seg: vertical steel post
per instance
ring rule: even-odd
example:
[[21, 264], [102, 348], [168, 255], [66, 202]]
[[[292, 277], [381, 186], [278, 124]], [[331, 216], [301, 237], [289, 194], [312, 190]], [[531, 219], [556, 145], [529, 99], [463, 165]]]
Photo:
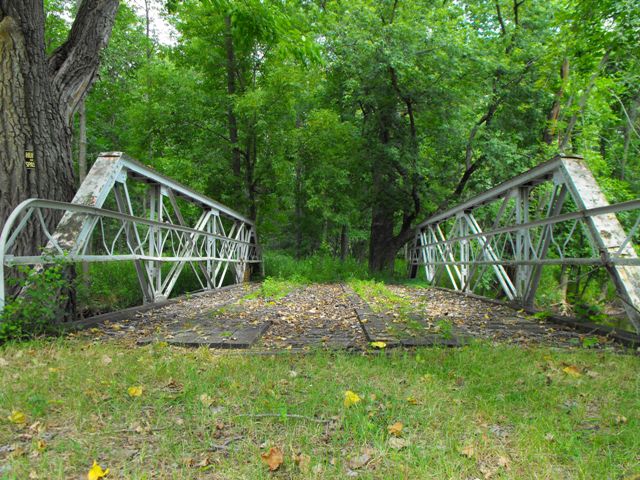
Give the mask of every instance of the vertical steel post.
[[[530, 187], [526, 186], [517, 188], [516, 197], [516, 224], [522, 224], [529, 222], [529, 197]], [[530, 240], [527, 229], [519, 229], [516, 233], [516, 243], [515, 260], [520, 261], [528, 261], [530, 258], [531, 247]], [[526, 290], [531, 270], [530, 265], [516, 265], [516, 290], [518, 299], [523, 300], [525, 296]]]
[[457, 215], [458, 225], [458, 235], [463, 238], [458, 241], [459, 245], [460, 259], [460, 274], [459, 278], [462, 291], [466, 291], [469, 283], [470, 257], [470, 243], [468, 239], [464, 238], [468, 235], [469, 227], [466, 216], [466, 213], [463, 212]]

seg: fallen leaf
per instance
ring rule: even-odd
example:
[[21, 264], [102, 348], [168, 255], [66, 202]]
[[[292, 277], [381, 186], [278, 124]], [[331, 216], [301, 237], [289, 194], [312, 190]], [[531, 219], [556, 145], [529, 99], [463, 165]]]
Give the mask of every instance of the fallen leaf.
[[358, 403], [362, 400], [360, 396], [356, 393], [352, 391], [349, 390], [345, 392], [344, 405], [345, 407], [349, 407]]
[[274, 471], [278, 469], [282, 464], [284, 459], [282, 450], [277, 447], [271, 447], [268, 453], [261, 453], [261, 457], [264, 463], [268, 465], [270, 471]]
[[1, 356], [0, 359], [0, 367], [5, 367], [9, 365], [9, 362], [3, 358]]
[[377, 342], [372, 342], [370, 343], [371, 347], [378, 349], [383, 349], [385, 348], [387, 344], [385, 342], [379, 341], [375, 341]]
[[400, 450], [408, 446], [409, 446], [410, 442], [406, 439], [398, 437], [389, 437], [388, 442], [390, 447], [396, 450]]
[[582, 375], [577, 367], [573, 365], [568, 366], [563, 368], [563, 372], [575, 378], [579, 377]]
[[9, 421], [15, 424], [22, 424], [26, 423], [26, 416], [23, 412], [15, 410], [12, 411], [12, 412], [7, 418]]
[[350, 459], [348, 463], [348, 467], [352, 470], [356, 470], [361, 468], [367, 465], [371, 460], [373, 451], [369, 448], [365, 448], [362, 453], [362, 454], [357, 456]]
[[499, 456], [497, 460], [497, 462], [498, 466], [499, 466], [505, 469], [505, 470], [509, 470], [510, 462], [508, 458], [503, 456]]
[[298, 455], [296, 454], [293, 455], [294, 462], [298, 467], [302, 473], [306, 473], [310, 470], [310, 466], [311, 458], [309, 455], [302, 453]]
[[475, 449], [472, 445], [468, 445], [459, 450], [460, 454], [469, 458], [473, 458], [475, 455]]
[[109, 472], [109, 467], [105, 470], [103, 470], [101, 466], [94, 460], [93, 465], [89, 471], [87, 475], [87, 480], [98, 480], [105, 477]]
[[112, 363], [112, 358], [107, 355], [103, 355], [101, 359], [102, 364], [104, 365], [108, 365]]
[[552, 433], [547, 433], [546, 435], [545, 433], [544, 439], [549, 442], [553, 441], [555, 437], [554, 436]]
[[127, 390], [129, 396], [132, 397], [139, 397], [143, 394], [143, 390], [142, 386], [130, 386]]
[[410, 396], [406, 398], [407, 403], [409, 403], [411, 405], [416, 405], [418, 404], [418, 400], [411, 396]]
[[479, 467], [480, 472], [484, 475], [483, 476], [484, 480], [488, 480], [492, 478], [497, 471], [498, 469], [497, 467], [485, 464], [486, 463], [481, 463]]
[[214, 400], [212, 397], [205, 393], [204, 393], [199, 396], [200, 403], [201, 402], [205, 407], [209, 407], [213, 404]]
[[393, 424], [388, 426], [387, 429], [390, 435], [396, 436], [396, 437], [400, 436], [401, 433], [403, 428], [403, 424], [401, 422], [397, 422]]
[[627, 419], [626, 417], [621, 415], [617, 415], [616, 418], [615, 423], [618, 425], [622, 424], [626, 424], [628, 420]]

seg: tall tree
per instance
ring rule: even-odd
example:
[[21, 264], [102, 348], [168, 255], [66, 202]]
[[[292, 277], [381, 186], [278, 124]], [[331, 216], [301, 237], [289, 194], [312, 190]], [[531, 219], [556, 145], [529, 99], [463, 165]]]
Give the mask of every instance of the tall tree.
[[[66, 41], [47, 57], [46, 53], [45, 32], [45, 14], [42, 0], [0, 0], [0, 103], [2, 107], [0, 120], [0, 182], [0, 229], [13, 208], [20, 202], [31, 196], [66, 201], [71, 199], [75, 188], [72, 155], [72, 118], [79, 104], [94, 81], [99, 63], [99, 53], [107, 44], [120, 0], [82, 0]], [[17, 246], [22, 252], [33, 251], [43, 244], [44, 238], [35, 233], [30, 242]], [[27, 170], [25, 162], [26, 152], [33, 152], [36, 168]], [[52, 217], [46, 220], [52, 225], [56, 219]]]

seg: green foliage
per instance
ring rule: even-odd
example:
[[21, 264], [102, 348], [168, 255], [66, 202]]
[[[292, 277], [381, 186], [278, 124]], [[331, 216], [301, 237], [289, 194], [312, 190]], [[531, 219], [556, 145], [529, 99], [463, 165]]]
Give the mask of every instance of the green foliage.
[[337, 258], [327, 255], [316, 255], [300, 259], [296, 259], [282, 252], [268, 252], [264, 253], [265, 276], [283, 279], [302, 278], [309, 282], [327, 283], [332, 282], [347, 281], [352, 278], [370, 278], [366, 265], [352, 258], [348, 258], [343, 261]]
[[17, 288], [22, 293], [14, 299], [7, 302], [0, 316], [0, 343], [13, 339], [24, 339], [55, 331], [58, 321], [64, 314], [63, 310], [64, 304], [68, 299], [67, 293], [72, 286], [64, 270], [70, 267], [63, 261], [56, 261], [45, 267], [19, 267], [20, 275], [9, 279], [8, 284]]
[[[143, 296], [134, 264], [130, 262], [90, 263], [88, 275], [85, 279], [78, 278], [77, 283], [77, 290], [78, 308], [86, 314], [91, 315], [118, 310], [143, 304]], [[202, 288], [191, 266], [186, 266], [177, 280], [172, 293], [174, 297], [190, 292], [196, 291]], [[172, 264], [166, 262], [162, 268], [165, 275], [169, 270]], [[228, 284], [232, 278], [227, 278], [223, 284]]]
[[574, 311], [576, 316], [579, 320], [597, 323], [601, 323], [607, 319], [607, 315], [603, 311], [602, 306], [596, 304], [590, 303], [585, 303], [581, 302], [574, 306]]
[[438, 333], [445, 339], [449, 339], [453, 338], [453, 325], [451, 321], [446, 319], [438, 319], [435, 323], [435, 328]]
[[266, 277], [257, 290], [245, 296], [246, 299], [258, 298], [259, 297], [271, 301], [279, 300], [287, 295], [295, 289], [307, 283], [306, 279], [297, 275], [293, 275], [289, 280], [277, 279], [270, 277]]
[[[167, 1], [168, 19], [181, 34], [175, 45], [163, 45], [145, 35], [145, 21], [130, 7], [122, 3], [98, 78], [87, 101], [89, 159], [100, 151], [121, 150], [200, 191], [256, 219], [261, 241], [266, 250], [286, 251], [302, 259], [299, 266], [278, 253], [267, 259], [268, 274], [280, 278], [297, 273], [315, 282], [372, 277], [354, 259], [339, 263], [333, 257], [368, 258], [374, 230], [384, 223], [385, 234], [378, 243], [389, 249], [402, 248], [401, 234], [442, 206], [453, 205], [553, 156], [566, 136], [566, 152], [582, 153], [611, 202], [637, 198], [640, 193], [640, 139], [638, 133], [640, 64], [634, 54], [640, 15], [638, 2], [625, 0], [550, 2], [465, 1], [451, 2], [354, 0], [349, 2], [283, 2], [274, 0]], [[76, 1], [48, 0], [44, 4], [47, 17], [46, 43], [49, 52], [64, 41]], [[537, 300], [545, 307], [561, 303], [558, 268], [545, 268]], [[569, 302], [599, 300], [596, 278], [581, 284], [579, 268], [568, 271], [580, 288], [569, 292]], [[476, 167], [458, 198], [452, 196], [470, 162]], [[482, 282], [481, 293], [495, 292], [495, 283]], [[567, 79], [558, 74], [565, 60], [570, 70]], [[636, 220], [629, 215], [619, 215], [627, 228]], [[571, 251], [579, 253], [586, 245], [570, 245]]]
[[78, 282], [78, 302], [80, 310], [90, 315], [113, 311], [142, 304], [143, 299], [134, 264], [130, 262], [106, 262], [102, 263], [90, 263], [88, 277]]

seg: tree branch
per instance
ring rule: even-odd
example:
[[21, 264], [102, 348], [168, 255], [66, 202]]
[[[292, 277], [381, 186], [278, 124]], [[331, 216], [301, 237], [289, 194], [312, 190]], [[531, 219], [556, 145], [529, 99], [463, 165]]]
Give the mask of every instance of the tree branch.
[[120, 0], [82, 0], [77, 14], [66, 42], [53, 52], [48, 61], [49, 70], [55, 89], [59, 92], [61, 111], [67, 124], [70, 125], [73, 113], [95, 79], [99, 65], [99, 53], [107, 45], [111, 32]]

